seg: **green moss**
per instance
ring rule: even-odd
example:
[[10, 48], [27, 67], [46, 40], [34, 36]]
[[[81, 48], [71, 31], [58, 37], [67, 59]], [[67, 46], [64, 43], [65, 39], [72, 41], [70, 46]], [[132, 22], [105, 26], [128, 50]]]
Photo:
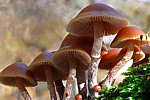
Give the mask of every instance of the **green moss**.
[[149, 77], [150, 77], [150, 62], [145, 63], [147, 64], [137, 66], [133, 68], [134, 67], [130, 67], [128, 72], [123, 73], [123, 75], [127, 76], [118, 86], [114, 86], [109, 89], [105, 86], [105, 88], [98, 94], [102, 95], [97, 99], [95, 100], [149, 100], [150, 98], [150, 80], [146, 79]]

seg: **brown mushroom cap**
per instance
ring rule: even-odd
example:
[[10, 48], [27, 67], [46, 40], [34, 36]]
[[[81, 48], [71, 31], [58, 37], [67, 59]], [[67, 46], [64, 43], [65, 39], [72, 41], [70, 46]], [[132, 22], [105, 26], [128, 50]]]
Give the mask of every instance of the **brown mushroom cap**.
[[95, 85], [93, 88], [95, 92], [100, 92], [102, 89], [100, 85]]
[[82, 100], [82, 95], [80, 94], [76, 94], [75, 99], [76, 100]]
[[[149, 36], [148, 38], [147, 36], [143, 31], [142, 31], [138, 28], [134, 26], [127, 26], [129, 27], [125, 27], [120, 30], [117, 35], [112, 42], [110, 46], [113, 48], [122, 48], [127, 46], [132, 43], [135, 45], [139, 46], [149, 44], [150, 42]], [[145, 37], [141, 39], [141, 36], [143, 37]], [[146, 36], [147, 38], [145, 38]]]
[[83, 64], [84, 65], [83, 68], [80, 69], [87, 70], [88, 67], [87, 67], [89, 64], [91, 60], [91, 58], [89, 54], [83, 49], [81, 48], [83, 47], [72, 46], [68, 46], [64, 48], [62, 48], [56, 52], [52, 55], [51, 59], [53, 63], [57, 69], [64, 72], [64, 73], [68, 73], [69, 71], [69, 60], [74, 59], [76, 60], [78, 65], [81, 67], [80, 64]]
[[140, 61], [133, 64], [133, 68], [135, 66], [139, 66], [140, 64], [144, 64], [148, 62], [149, 61], [150, 53], [150, 46], [149, 45], [145, 45], [140, 47], [141, 51], [142, 51], [146, 54], [145, 55], [144, 59], [143, 59]]
[[139, 48], [141, 47], [135, 46], [134, 47], [134, 52], [132, 58], [134, 63], [136, 63], [144, 59], [145, 57], [145, 53]]
[[12, 86], [16, 86], [16, 77], [24, 79], [24, 86], [26, 87], [35, 86], [37, 85], [37, 81], [35, 79], [33, 75], [28, 69], [27, 65], [23, 64], [25, 63], [19, 62], [15, 62], [17, 63], [12, 64], [5, 68], [0, 72], [0, 83], [4, 84], [5, 85]]
[[48, 65], [50, 69], [51, 69], [53, 73], [52, 73], [54, 80], [54, 81], [62, 78], [66, 75], [62, 73], [55, 68], [54, 67], [54, 66], [51, 61], [51, 57], [53, 53], [49, 52], [44, 52], [40, 54], [36, 57], [35, 58], [31, 63], [29, 66], [29, 68], [32, 72], [37, 80], [38, 81], [46, 81], [46, 78], [44, 68], [45, 65]]
[[93, 43], [94, 39], [94, 37], [92, 36], [77, 36], [70, 34], [68, 34], [64, 39], [61, 44], [60, 48], [71, 45], [78, 45], [83, 46], [87, 46], [92, 48]]
[[100, 61], [99, 68], [102, 69], [111, 69], [113, 67], [112, 64], [113, 61], [117, 60], [118, 55], [120, 51], [120, 49], [115, 48], [113, 49], [108, 50], [108, 53], [102, 56], [101, 63]]
[[94, 3], [96, 4], [92, 4], [86, 7], [82, 10], [81, 11], [74, 19], [72, 19], [68, 25], [66, 30], [70, 33], [76, 35], [89, 35], [93, 33], [94, 33], [93, 25], [93, 21], [94, 22], [98, 21], [97, 22], [101, 23], [101, 24], [103, 28], [102, 32], [103, 34], [103, 36], [114, 34], [117, 32], [123, 27], [129, 24], [128, 20], [115, 10], [111, 7], [110, 7], [107, 5], [99, 3]]

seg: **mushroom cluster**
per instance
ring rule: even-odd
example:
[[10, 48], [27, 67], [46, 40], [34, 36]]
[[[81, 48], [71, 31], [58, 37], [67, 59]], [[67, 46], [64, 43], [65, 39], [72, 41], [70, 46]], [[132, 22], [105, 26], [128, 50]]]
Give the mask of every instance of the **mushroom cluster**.
[[[66, 31], [67, 29], [68, 35], [64, 39], [61, 44], [58, 50], [49, 52], [47, 51], [40, 54], [36, 57], [33, 60], [28, 66], [21, 62], [17, 62], [3, 69], [0, 73], [0, 83], [11, 86], [15, 86], [19, 89], [25, 100], [32, 100], [29, 94], [25, 88], [27, 86], [36, 86], [38, 82], [42, 81], [47, 82], [47, 86], [49, 91], [51, 100], [58, 100], [57, 92], [60, 100], [71, 100], [71, 94], [73, 87], [74, 82], [77, 81], [78, 91], [77, 95], [75, 97], [76, 100], [88, 99], [89, 98], [93, 99], [99, 91], [103, 88], [103, 84], [109, 87], [111, 87], [116, 79], [121, 73], [126, 71], [130, 66], [134, 66], [145, 63], [150, 55], [150, 39], [145, 33], [135, 26], [128, 26], [129, 22], [128, 19], [111, 7], [105, 4], [95, 3], [88, 6], [83, 9], [71, 20], [67, 26]], [[110, 45], [111, 48], [109, 50], [105, 44], [103, 38], [103, 36], [113, 35], [116, 34], [116, 36]], [[98, 82], [97, 75], [98, 77], [98, 69], [107, 71], [106, 75]], [[62, 80], [66, 81], [66, 85], [65, 87]], [[88, 80], [88, 83], [85, 81]]]

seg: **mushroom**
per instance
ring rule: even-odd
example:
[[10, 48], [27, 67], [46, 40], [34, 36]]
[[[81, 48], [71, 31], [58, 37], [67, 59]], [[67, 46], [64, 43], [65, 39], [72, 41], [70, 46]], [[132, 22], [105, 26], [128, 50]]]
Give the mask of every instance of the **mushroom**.
[[[60, 80], [59, 83], [63, 77], [64, 78], [66, 74], [63, 73], [54, 68], [53, 64], [51, 62], [51, 56], [54, 54], [51, 52], [44, 52], [40, 54], [36, 57], [34, 59], [29, 66], [29, 68], [32, 72], [37, 80], [38, 81], [43, 81], [45, 82], [46, 80], [50, 94], [51, 100], [57, 100], [56, 92], [55, 83], [56, 80]], [[60, 82], [60, 86], [62, 90], [64, 88], [62, 84]], [[61, 99], [63, 95], [62, 94], [61, 92], [59, 95]], [[59, 85], [58, 82], [57, 84]]]
[[[108, 71], [112, 69], [121, 59], [125, 54], [127, 51], [127, 47], [126, 47], [122, 49], [121, 50], [117, 48], [115, 48], [108, 50], [108, 53], [102, 57], [100, 64], [99, 63], [100, 74], [104, 74], [105, 75], [106, 74], [107, 76]], [[134, 52], [132, 57], [133, 61], [133, 63], [135, 63], [143, 59], [145, 56], [144, 52], [137, 46], [134, 45]], [[104, 77], [103, 78], [99, 84], [100, 85], [102, 86], [103, 82], [104, 84], [108, 82], [105, 81], [108, 81], [106, 76]], [[112, 84], [113, 86], [113, 82], [117, 80], [115, 78], [114, 76], [114, 81], [112, 81]], [[121, 74], [119, 73], [115, 76], [117, 77]], [[133, 64], [128, 65], [127, 63], [128, 67], [127, 68], [131, 66]], [[102, 76], [103, 76], [103, 75], [99, 75]], [[131, 60], [130, 62], [132, 62]], [[102, 72], [104, 73], [101, 73]]]
[[[123, 72], [127, 71], [128, 67], [134, 66], [133, 65], [133, 64], [138, 62], [145, 58], [145, 55], [144, 52], [140, 49], [141, 48], [135, 45], [134, 46], [134, 50], [131, 60], [128, 61], [124, 64], [126, 65], [123, 65], [121, 69], [118, 71], [114, 77], [114, 81], [116, 81], [116, 80], [121, 74]], [[119, 52], [117, 60], [114, 65], [114, 66], [123, 58], [127, 51], [127, 47], [126, 47], [122, 49], [121, 48], [120, 54]], [[122, 74], [121, 78], [123, 76]]]
[[101, 90], [102, 89], [100, 85], [95, 85], [93, 88], [93, 89], [95, 92], [94, 98], [99, 98], [100, 97], [99, 93]]
[[[122, 66], [125, 66], [126, 63], [129, 62], [133, 55], [134, 49], [134, 45], [138, 46], [145, 45], [150, 43], [150, 40], [148, 36], [138, 28], [134, 26], [127, 26], [129, 27], [125, 27], [120, 30], [112, 42], [110, 46], [113, 48], [120, 48], [127, 47], [127, 51], [121, 59], [109, 72], [107, 76], [106, 82], [108, 86], [111, 86], [112, 80], [113, 82], [114, 76], [115, 78], [117, 74], [123, 71], [122, 69], [124, 69], [124, 71], [126, 71], [125, 69], [128, 69]], [[141, 38], [141, 37], [143, 37], [142, 41]]]
[[93, 89], [94, 89], [95, 92], [100, 92], [101, 90], [101, 86], [99, 85], [95, 85]]
[[106, 76], [109, 70], [114, 67], [114, 66], [118, 61], [118, 54], [120, 53], [120, 49], [116, 48], [111, 48], [113, 49], [109, 49], [107, 54], [103, 55], [101, 60], [99, 64], [99, 68], [98, 66], [99, 70], [98, 78], [100, 79], [100, 81], [99, 85], [102, 86], [102, 82], [103, 83]]
[[139, 64], [143, 64], [149, 61], [149, 59], [148, 59], [150, 56], [150, 46], [148, 45], [142, 45], [144, 46], [140, 46], [141, 52], [142, 50], [145, 54], [145, 58], [140, 61], [133, 64], [133, 66], [138, 66]]
[[114, 49], [109, 49], [107, 54], [103, 55], [101, 60], [99, 64], [99, 67], [98, 67], [100, 70], [104, 70], [102, 69], [106, 70], [110, 70], [112, 68], [114, 63], [113, 62], [117, 60], [118, 55], [120, 51], [120, 49], [116, 48], [112, 48]]
[[[129, 66], [129, 63], [127, 66], [123, 66], [127, 68], [126, 69], [131, 66], [134, 67], [135, 65], [136, 64], [145, 58], [145, 54], [144, 53], [140, 48], [141, 47], [135, 46], [134, 47], [134, 52], [132, 57], [133, 61], [133, 65], [131, 62]], [[119, 83], [123, 81], [124, 77], [125, 78], [127, 77], [123, 75], [119, 75], [121, 74], [121, 72], [119, 73], [118, 71], [118, 75], [116, 74], [115, 78], [114, 76], [114, 81], [112, 85], [115, 84], [113, 85], [118, 85]], [[122, 49], [119, 55], [124, 55], [126, 53], [127, 49], [127, 47], [126, 47]], [[124, 56], [120, 56], [122, 57], [119, 57], [118, 61], [115, 63], [119, 62], [119, 60]]]
[[4, 84], [5, 85], [16, 87], [18, 88], [21, 94], [25, 100], [31, 100], [31, 98], [28, 92], [25, 88], [26, 87], [32, 87], [37, 85], [37, 81], [36, 81], [34, 76], [33, 75], [28, 69], [27, 65], [21, 62], [17, 62], [15, 63], [10, 65], [3, 69], [0, 73], [0, 83]]
[[118, 32], [121, 28], [129, 24], [128, 20], [115, 10], [107, 5], [99, 3], [95, 3], [88, 6], [81, 10], [77, 16], [71, 20], [69, 24], [67, 26], [66, 30], [71, 34], [80, 36], [83, 35], [89, 35], [94, 34], [94, 41], [91, 54], [92, 58], [92, 60], [89, 66], [88, 73], [88, 83], [90, 94], [92, 95], [94, 91], [93, 92], [93, 88], [96, 84], [97, 86], [97, 75], [98, 65], [100, 61], [101, 57], [101, 52], [103, 37], [104, 36], [112, 35]]
[[64, 93], [64, 100], [69, 100], [70, 98], [71, 93], [72, 89], [73, 82], [75, 81], [76, 73], [76, 69], [80, 68], [82, 70], [87, 70], [89, 62], [91, 61], [91, 57], [90, 56], [82, 47], [74, 46], [69, 46], [62, 48], [57, 51], [53, 54], [51, 59], [54, 65], [57, 69], [67, 73], [69, 73], [67, 80], [66, 87]]
[[145, 53], [139, 48], [141, 47], [135, 46], [134, 47], [134, 52], [132, 58], [133, 59], [133, 63], [136, 63], [144, 59], [145, 57]]
[[109, 49], [107, 53], [108, 54], [103, 55], [101, 60], [99, 64], [99, 65], [98, 69], [99, 67], [98, 77], [98, 81], [102, 80], [108, 72], [114, 65], [115, 61], [116, 62], [118, 54], [119, 54], [120, 50], [121, 49], [115, 48], [111, 49]]

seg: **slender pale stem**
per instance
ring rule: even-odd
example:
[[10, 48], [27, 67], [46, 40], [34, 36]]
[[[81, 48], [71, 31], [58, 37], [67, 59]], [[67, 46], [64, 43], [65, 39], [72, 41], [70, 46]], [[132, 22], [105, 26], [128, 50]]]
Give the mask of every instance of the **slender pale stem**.
[[25, 91], [20, 91], [21, 94], [25, 100], [32, 100], [27, 90]]
[[89, 91], [91, 96], [94, 96], [94, 92], [93, 88], [96, 84], [97, 86], [97, 78], [98, 66], [101, 59], [101, 54], [100, 56], [101, 52], [102, 45], [103, 39], [102, 35], [103, 31], [102, 33], [103, 25], [102, 27], [101, 23], [94, 22], [94, 27], [93, 25], [94, 29], [94, 41], [91, 54], [92, 58], [92, 60], [90, 64], [89, 63], [88, 76], [88, 85]]
[[25, 100], [32, 100], [28, 92], [25, 88], [24, 83], [24, 79], [22, 78], [16, 77], [16, 85], [18, 88], [20, 92], [24, 99]]
[[[128, 48], [126, 53], [120, 61], [109, 71], [107, 76], [104, 80], [103, 83], [107, 85], [109, 88], [111, 86], [113, 81], [117, 74], [118, 75], [122, 73], [122, 71], [121, 70], [123, 66], [126, 67], [131, 67], [129, 66], [124, 66], [132, 57], [134, 51], [134, 47], [132, 43], [130, 44], [132, 45], [128, 45]], [[125, 69], [124, 72], [126, 71]]]
[[60, 98], [60, 100], [64, 99], [63, 98], [64, 90], [64, 86], [61, 79], [56, 81], [55, 82], [56, 88]]
[[103, 39], [103, 33], [102, 29], [103, 31], [103, 27], [102, 23], [94, 22], [94, 27], [93, 25], [94, 31], [94, 40], [92, 49], [91, 56], [94, 58], [100, 58], [101, 56], [101, 51]]
[[82, 95], [83, 100], [87, 98], [87, 91], [86, 84], [85, 71], [81, 69], [77, 68], [77, 73], [76, 78], [77, 76], [77, 81], [79, 93], [80, 94]]
[[76, 74], [76, 67], [77, 65], [75, 60], [71, 60], [69, 61], [69, 65], [70, 69], [69, 67], [70, 71], [69, 69], [69, 75], [67, 79], [66, 87], [64, 91], [64, 93], [63, 100], [70, 100], [72, 90], [73, 84], [75, 80]]
[[53, 71], [52, 73], [50, 66], [46, 65], [45, 67], [44, 65], [45, 77], [46, 75], [47, 86], [49, 90], [50, 94], [50, 96], [51, 100], [57, 100], [56, 92], [55, 87], [54, 80], [52, 75]]

